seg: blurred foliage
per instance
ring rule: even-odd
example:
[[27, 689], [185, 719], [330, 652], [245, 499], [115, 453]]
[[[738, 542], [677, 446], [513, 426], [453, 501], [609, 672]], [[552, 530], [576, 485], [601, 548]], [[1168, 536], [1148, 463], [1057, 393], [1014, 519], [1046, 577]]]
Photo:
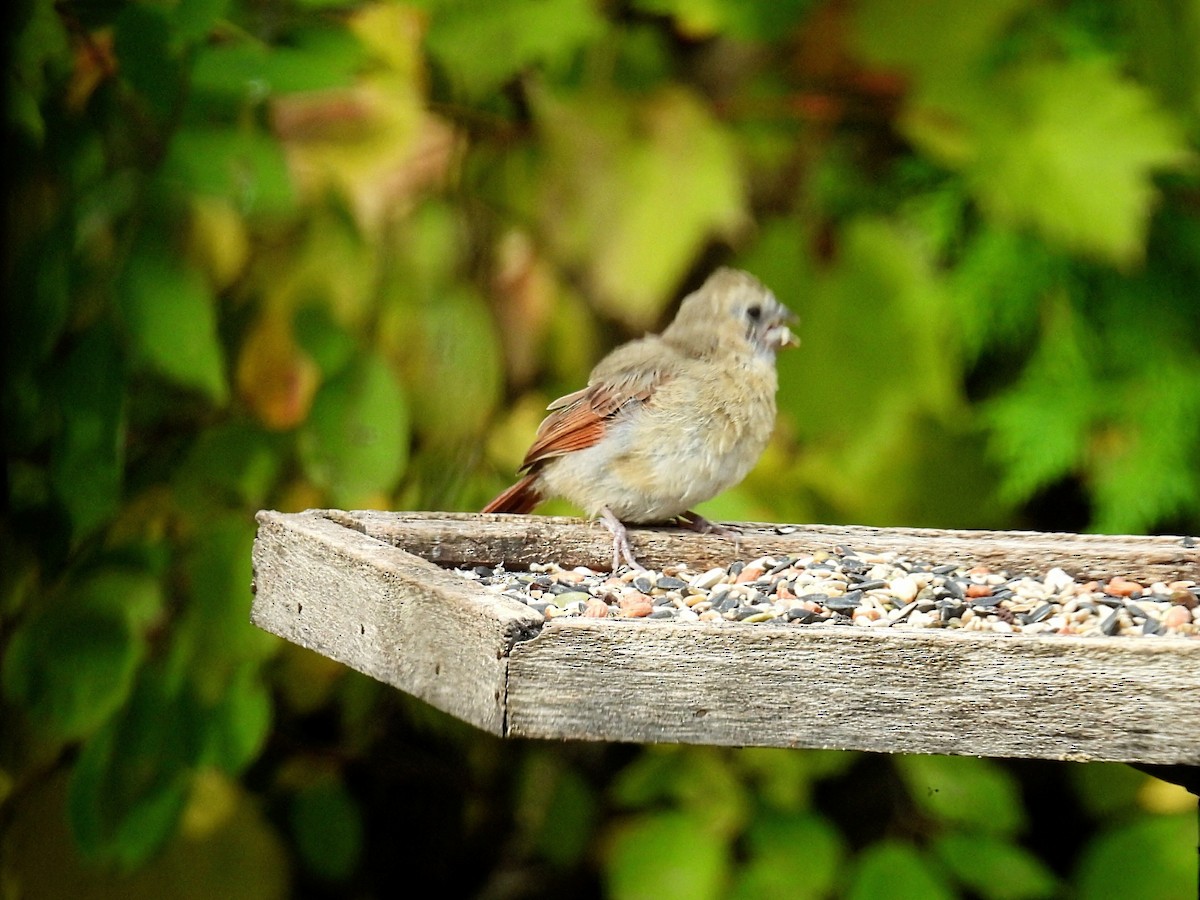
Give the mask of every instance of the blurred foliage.
[[6, 136], [10, 151], [2, 363], [6, 510], [0, 567], [0, 896], [9, 897], [384, 895], [401, 879], [483, 896], [750, 897], [1192, 897], [1194, 888], [1195, 802], [1184, 792], [1124, 768], [786, 751], [502, 745], [322, 659], [257, 632], [247, 624], [253, 511], [265, 507], [478, 508], [513, 474], [547, 400], [578, 386], [607, 347], [664, 321], [673, 301], [721, 261], [752, 269], [801, 315], [804, 347], [782, 358], [778, 435], [750, 479], [705, 507], [722, 518], [949, 526], [1200, 532], [1200, 5], [1194, 0], [743, 2], [736, 0], [420, 0], [404, 3], [333, 0], [21, 0], [9, 7]]

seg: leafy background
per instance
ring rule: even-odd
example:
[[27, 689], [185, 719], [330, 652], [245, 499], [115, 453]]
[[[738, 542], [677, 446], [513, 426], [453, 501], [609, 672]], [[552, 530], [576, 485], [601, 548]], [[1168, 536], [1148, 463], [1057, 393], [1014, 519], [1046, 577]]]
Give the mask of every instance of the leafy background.
[[[663, 322], [677, 298], [721, 262], [752, 269], [801, 315], [804, 347], [781, 360], [780, 427], [755, 473], [704, 511], [727, 519], [1189, 533], [1200, 532], [1200, 4], [1193, 0], [984, 0], [980, 2], [617, 0], [377, 0], [24, 0], [9, 5], [6, 138], [9, 155], [3, 400], [6, 510], [0, 568], [0, 895], [6, 897], [371, 897], [430, 881], [448, 895], [506, 897], [1193, 897], [1196, 803], [1186, 792], [1122, 766], [792, 751], [501, 743], [247, 624], [250, 548], [257, 508], [476, 509], [510, 478], [548, 399], [575, 388], [607, 347]], [[912, 685], [933, 703], [954, 703], [953, 684]]]

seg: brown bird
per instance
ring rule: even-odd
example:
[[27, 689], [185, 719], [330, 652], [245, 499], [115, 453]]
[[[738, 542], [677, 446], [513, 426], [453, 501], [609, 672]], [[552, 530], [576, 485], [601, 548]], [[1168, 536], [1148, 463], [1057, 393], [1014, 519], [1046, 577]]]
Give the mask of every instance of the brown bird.
[[639, 570], [623, 523], [651, 524], [675, 520], [695, 530], [735, 534], [709, 522], [690, 509], [741, 481], [757, 461], [770, 438], [776, 415], [776, 351], [799, 342], [787, 326], [795, 317], [756, 278], [742, 271], [721, 267], [683, 301], [673, 322], [659, 335], [647, 335], [616, 348], [592, 369], [587, 387], [553, 401], [520, 468], [525, 476], [486, 505], [484, 513], [528, 513], [549, 496], [562, 497], [603, 521], [614, 538], [614, 570], [622, 560]]

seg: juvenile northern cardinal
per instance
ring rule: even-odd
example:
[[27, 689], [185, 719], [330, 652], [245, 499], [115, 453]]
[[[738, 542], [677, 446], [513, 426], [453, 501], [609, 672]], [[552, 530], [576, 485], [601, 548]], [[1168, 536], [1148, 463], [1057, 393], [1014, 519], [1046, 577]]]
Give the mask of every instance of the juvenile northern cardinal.
[[742, 271], [721, 267], [683, 301], [674, 320], [661, 334], [645, 336], [614, 349], [592, 369], [587, 387], [553, 401], [520, 468], [526, 475], [490, 502], [482, 512], [527, 513], [547, 497], [562, 497], [603, 521], [614, 537], [614, 570], [622, 560], [639, 570], [623, 523], [649, 524], [676, 520], [695, 530], [731, 532], [713, 525], [689, 509], [741, 481], [757, 461], [771, 436], [776, 415], [776, 351], [799, 342], [787, 326], [795, 317], [756, 278]]

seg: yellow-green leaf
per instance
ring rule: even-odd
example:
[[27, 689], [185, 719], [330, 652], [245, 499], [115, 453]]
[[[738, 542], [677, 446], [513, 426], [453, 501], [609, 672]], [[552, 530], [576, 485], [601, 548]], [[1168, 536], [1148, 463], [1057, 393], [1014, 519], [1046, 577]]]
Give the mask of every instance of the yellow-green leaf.
[[493, 0], [484, 4], [465, 2], [443, 4], [432, 13], [427, 41], [431, 54], [443, 65], [451, 81], [462, 86], [467, 93], [477, 97], [489, 93], [526, 67], [536, 65], [559, 67], [566, 63], [578, 48], [599, 36], [605, 27], [594, 4], [587, 0]]
[[327, 490], [333, 503], [348, 508], [367, 504], [392, 489], [407, 465], [409, 453], [409, 410], [405, 395], [387, 363], [376, 354], [358, 359], [317, 393], [310, 416], [301, 433], [300, 452], [307, 474], [314, 483]]
[[632, 102], [613, 95], [538, 96], [537, 111], [547, 150], [541, 196], [544, 229], [564, 262], [585, 267], [598, 302], [610, 313], [638, 329], [654, 325], [704, 244], [716, 235], [730, 235], [744, 219], [744, 190], [740, 165], [732, 139], [693, 94], [677, 87]]
[[731, 896], [737, 900], [799, 900], [824, 898], [832, 895], [844, 851], [842, 838], [834, 826], [819, 816], [811, 813], [784, 815], [760, 813], [751, 825], [746, 836], [749, 858], [742, 868]]
[[1117, 73], [1113, 64], [1103, 59], [1090, 58], [1060, 64], [1032, 63], [997, 81], [987, 110], [979, 109], [977, 120], [977, 155], [965, 166], [967, 181], [987, 212], [1001, 221], [1034, 227], [1049, 241], [1066, 249], [1120, 263], [1134, 263], [1143, 256], [1147, 223], [1160, 194], [1151, 177], [1158, 171], [1181, 166], [1191, 157], [1179, 122], [1160, 107], [1148, 91]]
[[393, 309], [387, 324], [392, 353], [402, 365], [411, 400], [414, 431], [442, 446], [476, 438], [488, 422], [490, 415], [500, 396], [502, 373], [499, 338], [494, 320], [476, 291], [459, 287], [446, 287], [436, 301]]
[[[1195, 896], [1196, 878], [1197, 817], [1193, 811], [1184, 814], [1139, 818], [1105, 832], [1089, 843], [1083, 853], [1076, 874], [1076, 895], [1084, 900], [1190, 900]], [[1129, 848], [1137, 848], [1137, 852], [1129, 852]]]
[[641, 817], [619, 829], [610, 844], [606, 872], [610, 896], [618, 900], [713, 900], [721, 896], [730, 863], [728, 844], [707, 834], [706, 823], [701, 814], [678, 811], [666, 811]]

